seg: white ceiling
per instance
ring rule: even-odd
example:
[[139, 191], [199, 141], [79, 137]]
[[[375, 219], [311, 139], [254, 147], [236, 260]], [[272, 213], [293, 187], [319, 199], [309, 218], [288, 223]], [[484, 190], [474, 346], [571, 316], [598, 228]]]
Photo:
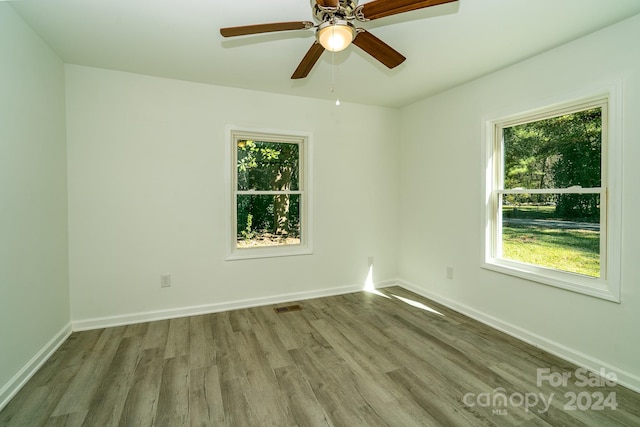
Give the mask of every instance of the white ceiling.
[[[310, 0], [17, 0], [9, 3], [57, 53], [64, 62], [204, 83], [333, 100], [337, 94], [341, 100], [383, 106], [400, 107], [509, 65], [639, 13], [640, 0], [465, 0], [381, 19], [361, 25], [409, 58], [394, 70], [389, 70], [355, 46], [334, 55], [326, 51], [306, 79], [291, 81], [290, 76], [314, 40], [314, 30], [284, 32], [224, 39], [219, 34], [219, 27], [287, 21], [311, 20]], [[332, 61], [336, 67], [336, 93], [332, 94]]]

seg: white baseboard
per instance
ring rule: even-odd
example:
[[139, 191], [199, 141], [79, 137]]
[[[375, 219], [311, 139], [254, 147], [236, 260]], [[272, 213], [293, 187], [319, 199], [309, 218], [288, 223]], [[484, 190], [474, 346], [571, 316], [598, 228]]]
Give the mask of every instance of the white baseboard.
[[71, 324], [67, 324], [17, 373], [14, 376], [11, 380], [0, 389], [0, 412], [8, 403], [49, 358], [66, 340], [72, 334], [72, 328]]
[[519, 327], [515, 326], [495, 317], [422, 288], [412, 283], [402, 280], [396, 280], [396, 284], [410, 291], [430, 299], [480, 322], [552, 354], [597, 374], [604, 368], [608, 372], [616, 373], [617, 383], [634, 391], [640, 392], [640, 377], [637, 375], [609, 364], [576, 350]]
[[[114, 316], [72, 321], [73, 331], [80, 331], [133, 324], [145, 322], [212, 313], [289, 302], [356, 292], [363, 289], [363, 285], [351, 285], [342, 287], [330, 288], [314, 291], [297, 292], [266, 297], [187, 307]], [[392, 285], [397, 282], [395, 281], [383, 282], [378, 286]]]

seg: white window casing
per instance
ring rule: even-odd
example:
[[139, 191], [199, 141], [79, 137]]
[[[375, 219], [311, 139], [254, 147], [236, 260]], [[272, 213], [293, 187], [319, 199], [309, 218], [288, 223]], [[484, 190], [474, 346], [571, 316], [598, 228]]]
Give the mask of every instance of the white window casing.
[[[621, 272], [621, 214], [622, 152], [621, 83], [615, 84], [553, 102], [545, 106], [537, 106], [483, 120], [483, 150], [482, 243], [482, 267], [497, 272], [615, 302], [620, 302]], [[514, 194], [600, 194], [600, 277], [592, 277], [502, 258], [500, 241], [502, 234], [502, 197]], [[583, 188], [578, 186], [565, 188], [526, 189], [521, 188], [505, 189], [503, 181], [503, 151], [502, 130], [507, 127], [536, 121], [597, 107], [602, 109], [601, 187]]]
[[[229, 215], [227, 230], [227, 260], [238, 260], [260, 258], [302, 255], [313, 253], [312, 165], [312, 137], [311, 133], [286, 130], [258, 129], [241, 126], [226, 126], [226, 145], [227, 211]], [[300, 199], [299, 213], [300, 217], [300, 243], [274, 246], [265, 246], [250, 248], [238, 248], [237, 241], [237, 195], [281, 195], [298, 195]], [[268, 191], [254, 190], [238, 190], [237, 177], [237, 141], [242, 139], [297, 144], [299, 152], [299, 188], [295, 190]]]

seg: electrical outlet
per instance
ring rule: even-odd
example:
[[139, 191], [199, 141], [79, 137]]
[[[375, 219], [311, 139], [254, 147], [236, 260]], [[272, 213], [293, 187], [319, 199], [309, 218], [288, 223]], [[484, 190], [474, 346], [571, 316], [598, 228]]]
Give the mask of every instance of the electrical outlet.
[[453, 267], [449, 266], [447, 266], [446, 271], [446, 275], [447, 279], [453, 279], [453, 275], [454, 271], [453, 272]]
[[171, 275], [161, 275], [160, 278], [160, 286], [163, 287], [171, 287]]

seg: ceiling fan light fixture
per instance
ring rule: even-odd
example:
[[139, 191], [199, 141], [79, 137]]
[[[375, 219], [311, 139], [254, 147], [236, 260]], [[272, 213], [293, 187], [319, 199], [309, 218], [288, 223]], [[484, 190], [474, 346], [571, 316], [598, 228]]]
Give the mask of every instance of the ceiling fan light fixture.
[[356, 36], [356, 30], [354, 26], [346, 21], [338, 20], [336, 21], [329, 21], [322, 24], [319, 27], [316, 34], [318, 42], [327, 50], [334, 52], [338, 52], [343, 50], [349, 46]]

